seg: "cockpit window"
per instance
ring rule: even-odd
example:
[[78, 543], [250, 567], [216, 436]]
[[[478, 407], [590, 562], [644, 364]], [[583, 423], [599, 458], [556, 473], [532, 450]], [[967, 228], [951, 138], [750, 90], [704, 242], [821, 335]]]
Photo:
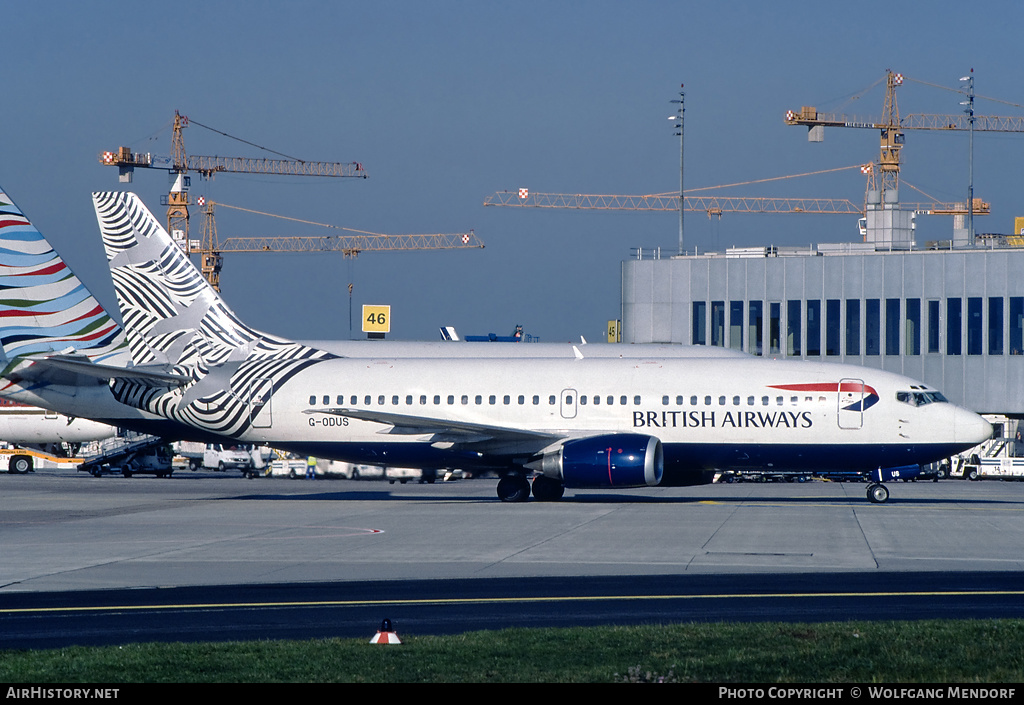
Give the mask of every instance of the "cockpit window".
[[940, 392], [934, 391], [901, 391], [896, 393], [896, 397], [897, 401], [908, 404], [912, 406], [922, 406], [933, 403], [948, 403], [948, 401]]

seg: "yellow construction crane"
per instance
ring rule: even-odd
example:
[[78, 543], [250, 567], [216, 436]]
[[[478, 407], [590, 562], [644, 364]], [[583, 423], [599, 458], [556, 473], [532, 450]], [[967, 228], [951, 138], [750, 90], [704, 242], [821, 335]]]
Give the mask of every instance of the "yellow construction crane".
[[[496, 192], [485, 199], [484, 206], [496, 206], [606, 210], [658, 211], [679, 212], [679, 192], [642, 195], [617, 195], [538, 193], [525, 188]], [[683, 210], [721, 217], [725, 212], [744, 213], [796, 213], [864, 215], [864, 206], [855, 204], [847, 199], [805, 198], [740, 197], [685, 195], [683, 201]], [[854, 165], [820, 171], [762, 179], [699, 189], [694, 191], [706, 191], [820, 174], [851, 169], [870, 170], [870, 165]], [[907, 204], [907, 207], [923, 214], [955, 214], [962, 211], [962, 205], [933, 202]], [[977, 212], [988, 213], [989, 204], [978, 201]]]
[[[214, 288], [219, 291], [219, 277], [222, 266], [222, 253], [269, 252], [341, 252], [344, 257], [356, 257], [360, 252], [484, 248], [483, 244], [472, 230], [464, 233], [405, 235], [390, 235], [358, 230], [273, 214], [211, 201], [205, 201], [201, 264], [202, 274]], [[328, 236], [235, 237], [218, 241], [214, 212], [214, 206], [223, 207], [302, 223], [341, 230], [351, 234]]]
[[[786, 125], [802, 125], [808, 127], [808, 141], [823, 142], [825, 127], [845, 127], [879, 129], [881, 137], [878, 167], [868, 170], [868, 189], [880, 192], [884, 203], [884, 193], [899, 189], [900, 153], [904, 143], [903, 130], [1024, 132], [1024, 118], [975, 115], [973, 111], [973, 78], [971, 78], [970, 109], [961, 114], [908, 114], [901, 119], [895, 90], [907, 80], [902, 74], [888, 70], [886, 76], [886, 87], [882, 118], [865, 118], [833, 113], [819, 113], [814, 106], [804, 106], [798, 111], [788, 110], [784, 120]], [[948, 214], [961, 215], [972, 211], [976, 214], [986, 214], [989, 206], [974, 198], [972, 193], [966, 206], [944, 209]]]
[[[101, 164], [119, 167], [119, 180], [130, 184], [135, 168], [149, 168], [166, 170], [175, 175], [174, 183], [167, 197], [167, 225], [168, 233], [177, 240], [184, 243], [185, 252], [190, 254], [189, 221], [188, 172], [193, 171], [209, 179], [219, 172], [307, 176], [367, 178], [367, 174], [360, 162], [343, 163], [306, 161], [293, 158], [281, 159], [258, 159], [186, 155], [182, 130], [190, 125], [190, 119], [175, 111], [172, 130], [172, 155], [168, 157], [134, 153], [127, 147], [121, 147], [116, 151], [105, 151], [98, 156]], [[229, 137], [231, 136], [193, 120], [191, 123]], [[203, 257], [212, 253], [201, 251]], [[258, 146], [244, 140], [239, 140], [254, 146]]]

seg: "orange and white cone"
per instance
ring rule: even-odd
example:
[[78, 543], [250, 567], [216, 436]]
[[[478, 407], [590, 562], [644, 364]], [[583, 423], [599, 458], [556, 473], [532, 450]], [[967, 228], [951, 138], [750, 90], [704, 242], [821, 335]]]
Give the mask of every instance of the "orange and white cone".
[[401, 644], [401, 641], [393, 629], [389, 619], [384, 619], [379, 630], [369, 643], [374, 644]]

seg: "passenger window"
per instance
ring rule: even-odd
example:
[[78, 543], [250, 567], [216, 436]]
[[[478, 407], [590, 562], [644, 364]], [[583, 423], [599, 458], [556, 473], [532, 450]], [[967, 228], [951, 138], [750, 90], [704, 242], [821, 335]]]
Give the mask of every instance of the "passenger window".
[[606, 400], [608, 406], [609, 405], [614, 405], [614, 397], [615, 396], [609, 395]]
[[594, 405], [600, 405], [601, 401], [600, 395], [596, 395], [593, 397], [593, 401]]
[[580, 397], [580, 405], [586, 405], [587, 403], [587, 399], [586, 395], [584, 395]]
[[340, 406], [344, 405], [344, 395], [337, 395], [336, 400], [336, 404]]
[[468, 395], [462, 395], [461, 398], [461, 403], [464, 405], [468, 405], [469, 401], [469, 399]]
[[540, 403], [540, 399], [539, 395], [534, 395], [532, 399], [534, 405], [539, 405]]
[[626, 405], [627, 403], [627, 397], [624, 395], [620, 397], [620, 405]]
[[371, 396], [367, 394], [364, 398], [364, 405], [369, 406], [371, 403]]
[[427, 396], [425, 395], [421, 395], [420, 398], [420, 405], [426, 405], [427, 403]]
[[519, 405], [524, 405], [525, 403], [525, 396], [523, 395], [518, 395], [518, 396], [517, 400]]
[[436, 405], [440, 405], [441, 403], [441, 396], [439, 395], [434, 395], [433, 400], [433, 404]]
[[316, 396], [312, 394], [309, 398], [309, 405], [312, 406], [316, 405]]
[[496, 396], [494, 395], [490, 395], [489, 398], [489, 404], [492, 405], [496, 404]]
[[549, 405], [555, 405], [557, 400], [555, 395], [550, 395], [549, 398]]
[[396, 407], [399, 403], [399, 396], [397, 395], [393, 395], [392, 400], [392, 405], [396, 405]]
[[482, 396], [480, 395], [475, 395], [475, 396], [474, 400], [476, 405], [481, 405], [482, 403]]
[[330, 397], [327, 395], [323, 395], [322, 399], [325, 406], [330, 404]]
[[407, 395], [406, 398], [406, 405], [412, 405], [413, 403], [413, 396], [411, 395]]
[[504, 395], [503, 399], [503, 403], [504, 405], [508, 405], [511, 403], [511, 399], [509, 395]]
[[662, 404], [666, 406], [669, 405], [669, 396], [667, 395], [663, 395], [662, 400]]
[[378, 400], [378, 405], [384, 405], [385, 403], [385, 396], [383, 395], [379, 395]]
[[690, 405], [695, 407], [698, 403], [698, 397], [695, 395], [690, 397]]
[[358, 399], [357, 395], [351, 395], [350, 400], [350, 404], [354, 406], [358, 403], [357, 399]]
[[455, 399], [454, 395], [448, 395], [447, 399], [447, 403], [450, 405], [454, 405], [455, 401]]
[[641, 403], [641, 396], [639, 395], [635, 395], [633, 404], [639, 406]]
[[678, 406], [682, 406], [684, 402], [684, 397], [681, 395], [677, 395], [676, 398], [676, 405]]

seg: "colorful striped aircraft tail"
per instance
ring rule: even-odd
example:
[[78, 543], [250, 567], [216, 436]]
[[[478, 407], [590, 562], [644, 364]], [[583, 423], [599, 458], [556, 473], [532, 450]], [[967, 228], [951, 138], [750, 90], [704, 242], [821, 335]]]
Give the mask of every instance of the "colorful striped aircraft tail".
[[0, 342], [5, 368], [13, 362], [52, 355], [85, 356], [92, 362], [119, 365], [127, 364], [127, 348], [123, 331], [22, 212], [4, 192], [0, 189]]

